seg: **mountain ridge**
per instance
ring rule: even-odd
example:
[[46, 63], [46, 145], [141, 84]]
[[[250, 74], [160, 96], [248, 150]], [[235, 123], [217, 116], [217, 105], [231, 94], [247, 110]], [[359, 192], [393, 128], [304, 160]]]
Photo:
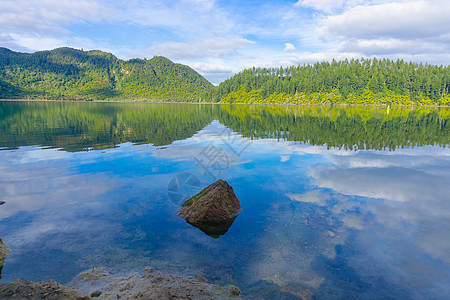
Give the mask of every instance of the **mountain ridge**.
[[65, 47], [31, 53], [16, 52], [0, 47], [0, 99], [93, 100], [136, 100], [174, 102], [200, 102], [288, 104], [356, 104], [431, 105], [450, 106], [450, 66], [440, 66], [386, 59], [353, 59], [275, 68], [252, 68], [243, 70], [215, 86], [190, 67], [174, 62], [163, 56], [155, 56], [150, 59], [135, 58], [127, 60], [118, 59], [114, 54], [97, 50], [86, 51]]
[[0, 98], [60, 99], [89, 100], [101, 100], [118, 98], [127, 99], [153, 99], [177, 101], [196, 101], [212, 84], [194, 70], [188, 66], [175, 63], [162, 56], [156, 56], [148, 60], [138, 58], [127, 60], [119, 59], [111, 53], [95, 50], [86, 51], [65, 47], [49, 50], [32, 53], [15, 52], [5, 48], [0, 48]]

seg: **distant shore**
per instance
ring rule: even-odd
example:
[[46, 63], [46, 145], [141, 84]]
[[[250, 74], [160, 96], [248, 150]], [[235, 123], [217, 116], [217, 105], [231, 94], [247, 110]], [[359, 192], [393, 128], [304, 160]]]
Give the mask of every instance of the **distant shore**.
[[206, 104], [210, 105], [214, 104], [223, 105], [264, 105], [287, 106], [374, 106], [385, 107], [389, 106], [394, 107], [409, 107], [413, 108], [424, 107], [433, 107], [437, 108], [439, 107], [446, 108], [450, 107], [450, 106], [440, 105], [416, 105], [394, 104], [364, 104], [342, 103], [333, 104], [329, 103], [234, 103], [212, 102], [192, 102], [170, 101], [158, 101], [136, 100], [84, 100], [76, 99], [72, 100], [64, 99], [59, 100], [47, 99], [0, 99], [0, 101], [7, 102], [70, 102], [103, 103], [126, 103], [167, 104]]

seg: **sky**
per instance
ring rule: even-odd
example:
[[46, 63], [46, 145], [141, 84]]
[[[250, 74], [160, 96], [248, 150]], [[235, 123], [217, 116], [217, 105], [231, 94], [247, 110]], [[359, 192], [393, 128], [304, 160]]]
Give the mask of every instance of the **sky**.
[[243, 69], [253, 67], [277, 67], [351, 58], [388, 58], [442, 65], [450, 64], [450, 0], [282, 0], [277, 1], [257, 0], [252, 1], [242, 0], [126, 0], [0, 0], [0, 46], [22, 52], [33, 52], [66, 46], [86, 50], [96, 49], [110, 52], [122, 59], [145, 58], [162, 55], [175, 62], [189, 65], [215, 85]]

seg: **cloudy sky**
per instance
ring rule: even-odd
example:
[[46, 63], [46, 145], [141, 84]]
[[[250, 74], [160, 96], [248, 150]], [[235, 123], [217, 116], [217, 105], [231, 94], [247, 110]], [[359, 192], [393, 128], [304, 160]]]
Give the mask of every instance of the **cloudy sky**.
[[0, 47], [6, 47], [17, 51], [30, 52], [66, 46], [87, 50], [98, 49], [111, 52], [120, 58], [150, 58], [156, 55], [163, 55], [174, 61], [190, 65], [213, 83], [218, 83], [238, 71], [253, 66], [285, 66], [333, 59], [371, 57], [403, 58], [407, 60], [446, 65], [450, 63], [450, 0], [291, 0], [270, 1], [266, 0], [130, 0], [124, 1], [100, 0], [0, 0]]

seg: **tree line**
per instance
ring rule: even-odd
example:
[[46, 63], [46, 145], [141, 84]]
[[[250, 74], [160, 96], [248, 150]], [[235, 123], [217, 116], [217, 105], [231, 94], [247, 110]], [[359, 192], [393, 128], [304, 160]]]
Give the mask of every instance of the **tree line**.
[[450, 67], [408, 62], [402, 60], [374, 59], [357, 59], [327, 62], [323, 62], [307, 65], [273, 68], [253, 68], [244, 70], [221, 83], [217, 87], [209, 89], [205, 94], [205, 98], [215, 102], [238, 103], [266, 103], [333, 104], [347, 103], [356, 104], [371, 104], [442, 105], [450, 105]]
[[353, 59], [275, 68], [250, 68], [240, 72], [215, 87], [190, 67], [172, 62], [168, 59], [160, 56], [149, 59], [133, 59], [126, 61], [117, 58], [110, 53], [95, 50], [85, 51], [69, 48], [60, 48], [50, 51], [42, 51], [30, 54], [13, 52], [5, 48], [0, 48], [0, 98], [62, 99], [101, 100], [147, 100], [187, 102], [322, 104], [391, 104], [414, 105], [450, 105], [450, 66], [442, 66], [385, 59]]

